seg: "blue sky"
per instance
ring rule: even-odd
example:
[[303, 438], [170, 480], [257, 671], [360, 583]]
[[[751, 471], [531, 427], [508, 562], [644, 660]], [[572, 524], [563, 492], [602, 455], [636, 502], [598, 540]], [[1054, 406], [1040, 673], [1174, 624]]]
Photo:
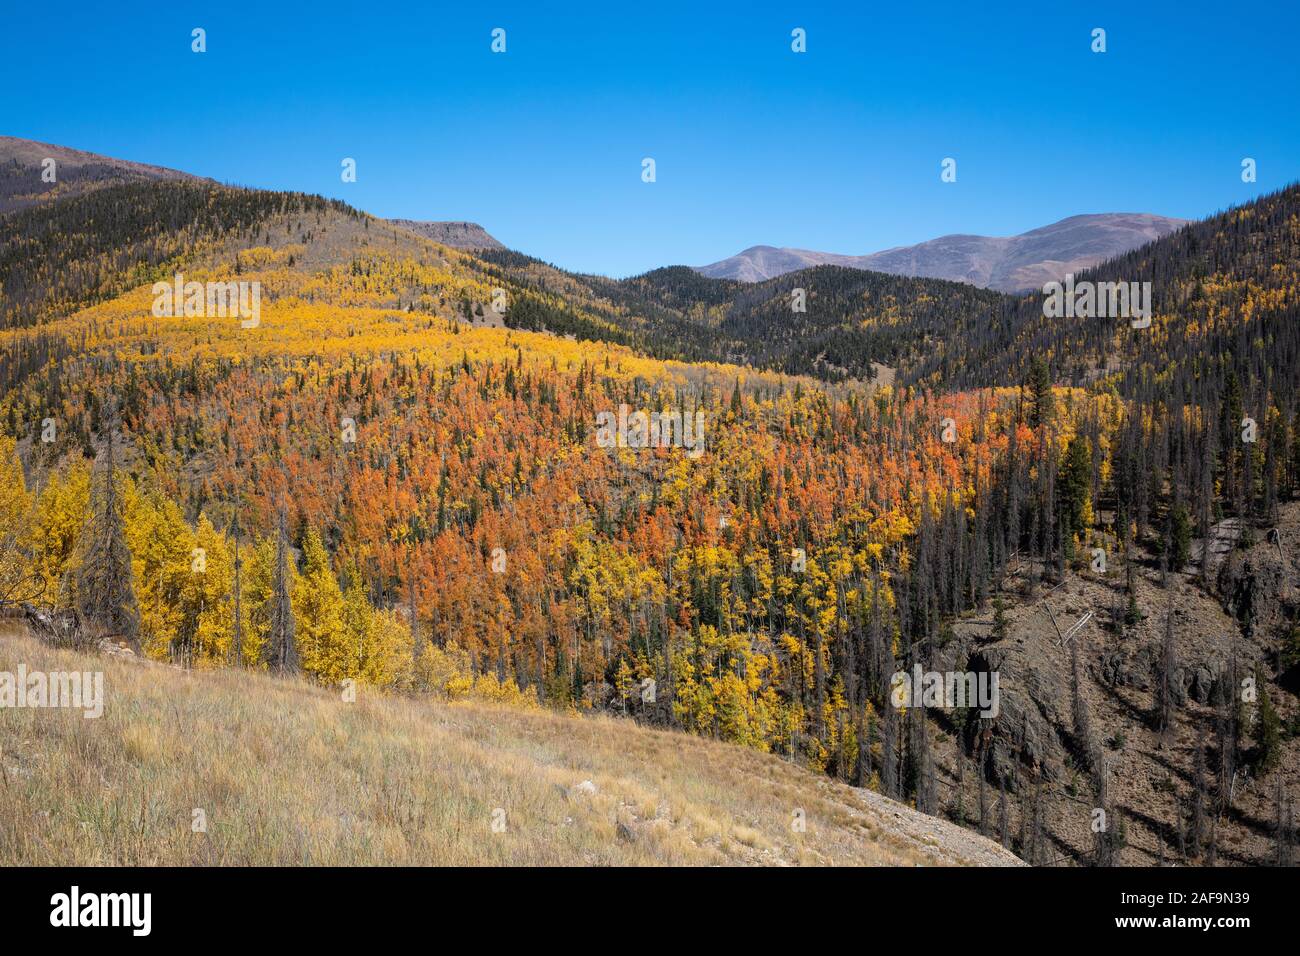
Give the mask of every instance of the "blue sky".
[[[8, 4], [0, 37], [1, 133], [165, 165], [239, 184], [320, 192], [381, 216], [476, 220], [506, 244], [571, 269], [625, 275], [672, 263], [704, 264], [758, 243], [860, 254], [956, 232], [1008, 235], [1079, 213], [1134, 210], [1195, 219], [1300, 178], [1300, 6], [1289, 3], [926, 3], [572, 4], [547, 10], [539, 3], [384, 4], [319, 1], [282, 11], [266, 3]], [[1247, 155], [1258, 160], [1258, 182], [1242, 183], [1239, 163]], [[208, 53], [190, 52], [193, 27], [207, 30]], [[357, 183], [340, 182], [342, 158], [357, 159]], [[940, 161], [957, 159], [957, 183], [940, 182]], [[808, 53], [792, 53], [790, 31], [806, 29]], [[507, 53], [490, 52], [491, 30], [506, 29]], [[1089, 50], [1094, 27], [1107, 30], [1107, 53]], [[656, 159], [657, 182], [641, 182], [642, 158]]]

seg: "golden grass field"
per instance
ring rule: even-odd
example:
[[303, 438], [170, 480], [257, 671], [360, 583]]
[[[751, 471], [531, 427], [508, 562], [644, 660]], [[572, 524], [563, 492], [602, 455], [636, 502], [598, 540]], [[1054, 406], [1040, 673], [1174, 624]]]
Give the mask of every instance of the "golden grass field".
[[[354, 704], [327, 688], [240, 671], [187, 671], [128, 659], [57, 651], [13, 630], [0, 633], [0, 671], [103, 670], [106, 708], [97, 720], [70, 709], [0, 708], [0, 865], [879, 865], [1014, 864], [1019, 861], [990, 841], [871, 793], [845, 786], [768, 755], [691, 736], [639, 727], [630, 721], [360, 693]], [[195, 809], [206, 816], [206, 832], [194, 832]], [[805, 814], [803, 833], [792, 825], [798, 809]]]

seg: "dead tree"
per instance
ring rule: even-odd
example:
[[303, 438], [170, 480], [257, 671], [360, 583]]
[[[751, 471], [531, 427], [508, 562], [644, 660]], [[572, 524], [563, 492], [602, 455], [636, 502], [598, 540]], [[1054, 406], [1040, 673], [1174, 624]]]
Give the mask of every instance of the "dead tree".
[[913, 771], [915, 775], [915, 787], [916, 807], [920, 812], [933, 815], [938, 811], [934, 768], [924, 707], [915, 705], [910, 711], [912, 727], [910, 753]]
[[977, 755], [977, 760], [979, 831], [982, 836], [988, 837], [988, 811], [986, 787], [986, 753], [982, 748]]
[[1278, 773], [1276, 786], [1275, 807], [1276, 816], [1274, 829], [1275, 843], [1275, 865], [1282, 867], [1289, 867], [1293, 865], [1295, 835], [1293, 817], [1293, 805], [1285, 791], [1282, 780], [1282, 775]]
[[1232, 806], [1237, 772], [1237, 759], [1240, 743], [1239, 719], [1237, 701], [1238, 678], [1235, 651], [1230, 658], [1227, 667], [1217, 683], [1215, 693], [1217, 710], [1216, 729], [1218, 752], [1218, 765], [1217, 802], [1219, 815]]
[[1004, 849], [1010, 849], [1010, 831], [1009, 810], [1006, 792], [1005, 779], [1000, 778], [999, 783], [1000, 790], [999, 801], [1000, 831], [1000, 842]]
[[1032, 865], [1041, 865], [1044, 851], [1044, 835], [1042, 797], [1042, 783], [1040, 778], [1036, 783], [1032, 805], [1032, 815], [1030, 831], [1030, 841], [1028, 861]]
[[40, 608], [25, 603], [21, 606], [24, 620], [30, 633], [39, 640], [53, 646], [74, 649], [85, 649], [91, 646], [75, 608], [56, 610]]
[[1077, 640], [1071, 644], [1072, 668], [1072, 707], [1074, 738], [1077, 751], [1086, 768], [1090, 766], [1093, 758], [1092, 750], [1093, 746], [1090, 718], [1086, 699], [1083, 694], [1082, 683], [1082, 672]]
[[895, 799], [899, 798], [899, 781], [897, 752], [898, 740], [898, 717], [896, 708], [887, 699], [882, 712], [882, 749], [881, 786], [885, 795]]
[[952, 807], [952, 815], [954, 822], [961, 826], [965, 825], [964, 783], [965, 765], [966, 761], [964, 755], [959, 749], [956, 757], [957, 769], [957, 776], [954, 799]]
[[1112, 867], [1115, 862], [1115, 842], [1113, 836], [1113, 809], [1110, 798], [1108, 762], [1103, 756], [1095, 762], [1093, 770], [1095, 808], [1094, 806], [1094, 848], [1093, 861], [1096, 867]]
[[870, 708], [869, 702], [864, 698], [860, 711], [859, 728], [857, 737], [858, 747], [858, 753], [855, 768], [854, 786], [866, 787], [870, 782], [872, 772], [871, 757], [871, 743], [874, 722], [868, 712]]
[[1188, 836], [1190, 857], [1197, 858], [1201, 852], [1205, 826], [1205, 807], [1207, 800], [1205, 780], [1205, 751], [1203, 744], [1197, 746], [1194, 761], [1192, 802]]
[[1156, 728], [1159, 732], [1162, 745], [1170, 741], [1173, 735], [1174, 687], [1176, 665], [1176, 652], [1174, 639], [1172, 606], [1167, 609], [1163, 644], [1158, 666], [1155, 700], [1155, 720]]

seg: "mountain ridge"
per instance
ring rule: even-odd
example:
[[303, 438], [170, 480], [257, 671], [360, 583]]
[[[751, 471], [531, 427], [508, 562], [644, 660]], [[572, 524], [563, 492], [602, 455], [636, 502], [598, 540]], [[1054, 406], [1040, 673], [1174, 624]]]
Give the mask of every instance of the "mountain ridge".
[[[163, 181], [180, 181], [200, 183], [214, 183], [211, 179], [168, 167], [120, 159], [79, 149], [0, 134], [0, 215], [33, 206], [45, 200], [67, 198], [110, 185]], [[46, 181], [45, 160], [53, 160], [53, 182]]]
[[753, 246], [731, 257], [692, 269], [708, 277], [757, 282], [811, 266], [830, 265], [916, 277], [947, 279], [1014, 294], [1041, 287], [1043, 283], [1103, 262], [1176, 231], [1191, 221], [1145, 213], [1102, 213], [1077, 215], [1012, 236], [985, 236], [974, 234], [951, 234], [908, 246], [898, 246], [859, 256], [763, 245]]

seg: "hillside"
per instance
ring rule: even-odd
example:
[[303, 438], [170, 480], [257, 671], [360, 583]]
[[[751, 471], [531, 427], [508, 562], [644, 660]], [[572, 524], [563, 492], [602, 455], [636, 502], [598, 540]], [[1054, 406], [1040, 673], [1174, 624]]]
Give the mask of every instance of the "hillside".
[[[903, 277], [832, 266], [817, 266], [754, 284], [706, 277], [684, 266], [670, 267], [619, 280], [567, 273], [512, 251], [480, 253], [502, 278], [556, 294], [623, 333], [617, 337], [592, 324], [573, 330], [578, 337], [630, 343], [660, 358], [734, 363], [795, 375], [809, 375], [832, 382], [873, 379], [873, 366], [920, 360], [931, 353], [935, 340], [949, 332], [956, 316], [973, 324], [1010, 306], [1010, 297], [962, 283]], [[512, 310], [505, 323], [514, 328], [567, 329], [544, 314]]]
[[[1042, 293], [1003, 301], [997, 311], [966, 325], [915, 366], [909, 380], [942, 382], [945, 387], [960, 388], [1023, 380], [1034, 357], [1048, 357], [1058, 382], [1113, 384], [1127, 395], [1149, 390], [1156, 379], [1167, 379], [1175, 389], [1190, 394], [1195, 378], [1208, 377], [1207, 386], [1218, 392], [1230, 367], [1241, 382], [1271, 380], [1293, 395], [1300, 373], [1296, 360], [1297, 264], [1300, 259], [1300, 185], [1293, 185], [1192, 224], [1173, 234], [1078, 274], [1075, 282], [1150, 282], [1153, 326], [1140, 332], [1117, 320], [1045, 317]], [[1200, 364], [1207, 362], [1214, 372], [1207, 376]]]
[[[1265, 625], [1243, 633], [1234, 613], [1249, 605], [1260, 622], [1283, 619], [1300, 605], [1300, 501], [1279, 510], [1280, 547], [1265, 541], [1213, 556], [1208, 586], [1196, 571], [1170, 574], [1165, 584], [1157, 567], [1142, 567], [1135, 585], [1139, 605], [1153, 612], [1119, 634], [1109, 623], [1125, 592], [1119, 574], [1077, 570], [1049, 589], [1036, 585], [1036, 568], [1025, 563], [1004, 582], [1005, 634], [996, 635], [991, 613], [965, 615], [954, 623], [951, 642], [938, 652], [934, 665], [943, 670], [971, 657], [1002, 673], [1002, 711], [988, 750], [992, 778], [1023, 781], [1009, 797], [1009, 827], [1013, 839], [1033, 827], [1036, 800], [1043, 835], [1025, 858], [1039, 865], [1088, 862], [1096, 848], [1089, 818], [1096, 802], [1088, 782], [1090, 756], [1080, 748], [1075, 714], [1080, 698], [1109, 770], [1112, 806], [1125, 828], [1121, 864], [1150, 866], [1186, 858], [1207, 865], [1268, 865], [1277, 861], [1278, 796], [1300, 793], [1300, 681], [1300, 671], [1289, 665], [1263, 688], [1289, 730], [1274, 770], [1261, 780], [1248, 759], [1237, 767], [1234, 808], [1220, 816], [1211, 812], [1211, 792], [1221, 785], [1212, 756], [1232, 720], [1219, 678], [1235, 666], [1240, 675], [1269, 674], [1276, 648]], [[949, 816], [979, 830], [979, 774], [961, 727], [940, 743], [941, 790]], [[1174, 659], [1172, 685], [1184, 717], [1171, 736], [1153, 727], [1166, 614], [1172, 615]], [[997, 838], [1000, 828], [996, 793], [988, 789], [986, 832]], [[1245, 754], [1258, 744], [1249, 726], [1240, 730]], [[1091, 612], [1091, 617], [1065, 642], [1060, 635]], [[1079, 665], [1078, 692], [1073, 678], [1076, 651]]]
[[[610, 718], [590, 719], [484, 704], [415, 701], [363, 692], [355, 703], [344, 702], [336, 691], [249, 673], [192, 672], [120, 658], [56, 652], [12, 631], [0, 634], [0, 670], [104, 670], [104, 716], [88, 720], [77, 712], [0, 708], [0, 866], [31, 865], [1015, 865], [1019, 861], [991, 841], [873, 794], [838, 784], [770, 756]], [[204, 810], [207, 832], [193, 832], [194, 809]], [[496, 809], [504, 810], [505, 832], [492, 830]], [[806, 823], [802, 832], [791, 825], [801, 809]]]
[[[205, 181], [200, 177], [168, 168], [116, 159], [80, 150], [8, 136], [0, 136], [0, 214], [58, 199], [65, 199], [108, 186], [161, 181]], [[53, 160], [54, 166], [48, 166], [47, 160]]]

